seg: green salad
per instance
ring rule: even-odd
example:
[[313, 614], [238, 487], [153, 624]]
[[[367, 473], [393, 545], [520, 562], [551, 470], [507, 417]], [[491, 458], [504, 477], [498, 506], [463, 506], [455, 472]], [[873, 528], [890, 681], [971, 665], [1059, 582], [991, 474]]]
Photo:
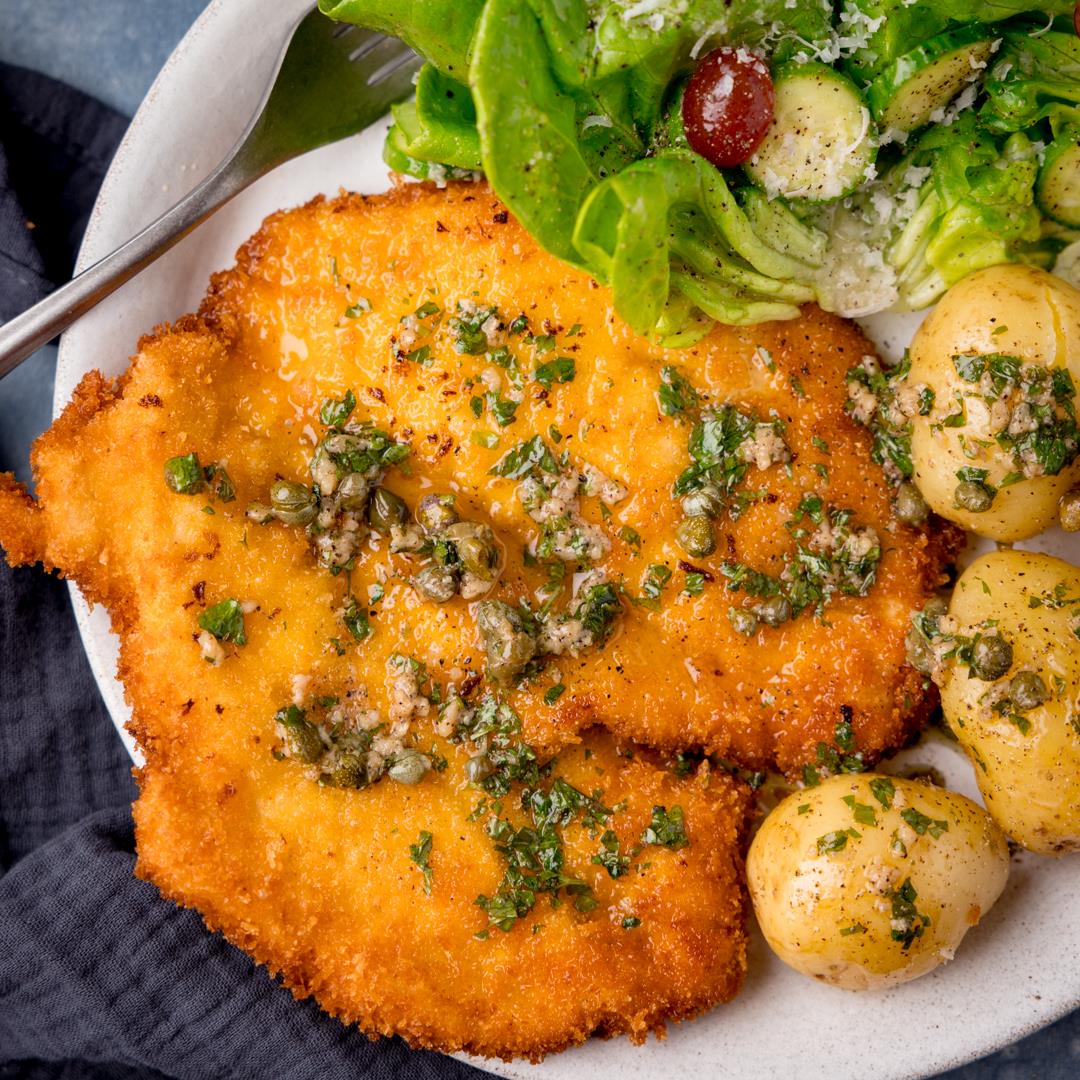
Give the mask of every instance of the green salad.
[[[438, 182], [483, 176], [541, 246], [611, 288], [619, 315], [635, 330], [673, 348], [693, 344], [717, 321], [738, 325], [791, 317], [809, 300], [847, 316], [926, 307], [967, 273], [1002, 262], [1022, 262], [1050, 269], [1080, 236], [1080, 39], [1074, 31], [1072, 0], [768, 0], [319, 0], [325, 14], [400, 37], [425, 58], [413, 99], [395, 107], [384, 158], [398, 173]], [[771, 110], [768, 129], [746, 161], [717, 168], [684, 120], [699, 64], [721, 45], [742, 66], [762, 65]], [[715, 101], [739, 90], [721, 64], [710, 90]]]

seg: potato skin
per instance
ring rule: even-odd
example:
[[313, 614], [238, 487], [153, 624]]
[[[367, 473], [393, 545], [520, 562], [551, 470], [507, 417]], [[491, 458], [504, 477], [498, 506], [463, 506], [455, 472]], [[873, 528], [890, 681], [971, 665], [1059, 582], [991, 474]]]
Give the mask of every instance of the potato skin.
[[[942, 704], [947, 719], [975, 765], [978, 783], [990, 814], [1009, 835], [1029, 850], [1053, 856], [1080, 849], [1080, 643], [1074, 633], [1080, 602], [1057, 607], [1044, 601], [1063, 583], [1063, 599], [1080, 599], [1080, 569], [1050, 555], [1004, 550], [982, 556], [963, 573], [953, 594], [950, 610], [963, 631], [988, 619], [997, 620], [997, 631], [1013, 645], [1013, 668], [995, 684], [969, 678], [966, 669], [949, 667], [942, 678]], [[1022, 714], [1030, 728], [1025, 734], [1014, 722], [979, 702], [993, 686], [1007, 683], [1019, 670], [1037, 671], [1052, 695], [1046, 703]], [[1032, 596], [1042, 605], [1031, 608]], [[1066, 684], [1055, 686], [1054, 675]]]
[[[1000, 480], [1016, 468], [1009, 453], [996, 445], [988, 408], [975, 385], [959, 378], [952, 359], [955, 355], [1007, 354], [1029, 364], [1067, 368], [1080, 388], [1080, 292], [1059, 278], [1035, 268], [1003, 264], [972, 274], [951, 289], [918, 331], [911, 345], [909, 385], [927, 384], [935, 393], [935, 406], [930, 415], [913, 417], [912, 458], [915, 468], [914, 479], [931, 508], [940, 515], [980, 535], [999, 541], [1014, 541], [1034, 536], [1055, 523], [1059, 497], [1080, 478], [1080, 458], [1054, 476], [1040, 476], [1000, 488]], [[958, 470], [966, 466], [987, 469], [987, 482], [1000, 489], [987, 512], [976, 513], [953, 506]], [[965, 397], [966, 423], [960, 428], [940, 427], [942, 419], [956, 409], [956, 393]], [[975, 459], [963, 452], [979, 439], [990, 442]]]
[[[781, 959], [799, 972], [846, 990], [878, 989], [915, 979], [950, 959], [967, 931], [998, 900], [1010, 872], [1007, 842], [1002, 832], [979, 806], [960, 795], [921, 782], [864, 774], [832, 777], [816, 788], [799, 791], [786, 798], [766, 819], [750, 847], [747, 864], [748, 883], [757, 919], [769, 944]], [[894, 921], [901, 913], [906, 882], [919, 917], [911, 925], [923, 931], [908, 943], [893, 938], [909, 924]], [[829, 850], [837, 835], [853, 829], [839, 850]], [[914, 812], [948, 827], [927, 827]], [[867, 824], [868, 808], [877, 824]], [[919, 834], [904, 814], [924, 831]]]

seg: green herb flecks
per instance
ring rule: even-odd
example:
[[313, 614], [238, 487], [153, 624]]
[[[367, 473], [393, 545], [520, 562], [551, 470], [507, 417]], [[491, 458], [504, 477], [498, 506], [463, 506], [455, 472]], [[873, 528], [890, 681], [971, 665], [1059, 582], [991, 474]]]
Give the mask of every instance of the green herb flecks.
[[645, 845], [661, 846], [676, 850], [689, 846], [690, 842], [685, 831], [684, 812], [680, 806], [672, 806], [669, 810], [660, 804], [652, 808], [651, 821], [641, 834], [641, 843]]
[[697, 408], [700, 402], [700, 395], [686, 377], [674, 366], [668, 365], [661, 368], [661, 379], [657, 393], [657, 399], [661, 414], [665, 416], [679, 416], [684, 413]]
[[166, 485], [174, 494], [195, 495], [202, 491], [205, 483], [204, 476], [196, 452], [186, 455], [174, 457], [164, 463], [164, 476]]
[[432, 834], [428, 830], [423, 830], [419, 833], [418, 842], [410, 844], [408, 849], [410, 858], [422, 872], [424, 893], [430, 896], [434, 871], [430, 864], [430, 858], [433, 842]]
[[534, 372], [533, 379], [546, 389], [550, 389], [555, 383], [569, 383], [575, 378], [576, 372], [575, 359], [568, 357], [560, 357], [539, 365]]
[[903, 821], [919, 835], [924, 835], [928, 833], [935, 839], [939, 838], [943, 833], [948, 831], [949, 827], [947, 820], [938, 820], [930, 818], [911, 806], [900, 811], [900, 815]]
[[241, 605], [237, 600], [230, 598], [216, 604], [200, 614], [197, 621], [201, 628], [214, 636], [217, 640], [231, 643], [241, 646], [247, 643], [244, 621], [244, 615]]
[[914, 941], [923, 935], [925, 928], [931, 924], [930, 918], [918, 911], [915, 903], [918, 894], [908, 877], [899, 887], [884, 894], [891, 902], [891, 939], [901, 943], [905, 952]]
[[593, 856], [591, 861], [595, 864], [603, 866], [611, 878], [616, 879], [630, 872], [631, 854], [621, 852], [619, 839], [616, 833], [609, 829], [604, 832], [600, 838], [601, 848], [599, 852]]

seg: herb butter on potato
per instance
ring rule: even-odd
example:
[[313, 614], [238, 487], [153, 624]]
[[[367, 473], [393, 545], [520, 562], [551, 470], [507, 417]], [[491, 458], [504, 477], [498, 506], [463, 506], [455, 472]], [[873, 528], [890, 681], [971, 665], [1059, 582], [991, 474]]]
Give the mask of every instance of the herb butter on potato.
[[978, 534], [1000, 541], [1017, 541], [1040, 533], [1055, 523], [1060, 499], [1080, 478], [1079, 443], [1075, 413], [1077, 384], [1080, 380], [1080, 292], [1059, 278], [1035, 268], [1003, 264], [971, 275], [952, 288], [919, 330], [911, 345], [907, 383], [932, 401], [932, 407], [912, 416], [911, 448], [915, 482], [932, 511]]
[[1009, 857], [1005, 836], [981, 807], [960, 795], [922, 782], [878, 775], [840, 775], [787, 797], [766, 819], [750, 847], [747, 864], [748, 883], [758, 923], [773, 950], [795, 970], [846, 990], [878, 989], [912, 980], [952, 958], [965, 934], [998, 899], [1009, 875]]
[[[941, 685], [944, 714], [976, 767], [976, 776], [990, 814], [1011, 837], [1032, 851], [1055, 856], [1080, 849], [1080, 630], [1080, 569], [1048, 555], [1004, 549], [981, 557], [963, 573], [953, 594], [947, 623], [931, 626], [930, 648], [943, 656], [934, 678]], [[1002, 662], [986, 672], [978, 664], [988, 637], [1004, 642]]]

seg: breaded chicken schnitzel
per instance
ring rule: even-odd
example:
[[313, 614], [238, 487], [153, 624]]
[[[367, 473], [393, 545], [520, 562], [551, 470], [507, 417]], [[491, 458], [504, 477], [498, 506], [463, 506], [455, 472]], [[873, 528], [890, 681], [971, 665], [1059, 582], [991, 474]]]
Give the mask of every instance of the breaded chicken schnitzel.
[[903, 655], [908, 617], [938, 585], [958, 542], [952, 529], [900, 525], [868, 434], [846, 416], [846, 372], [872, 350], [854, 326], [812, 308], [792, 322], [716, 331], [689, 350], [668, 352], [632, 335], [615, 317], [608, 292], [537, 248], [484, 186], [472, 185], [323, 200], [270, 218], [227, 273], [216, 275], [200, 313], [143, 340], [129, 371], [114, 385], [93, 374], [34, 452], [37, 502], [7, 479], [0, 483], [0, 538], [12, 563], [40, 561], [69, 576], [113, 614], [136, 735], [146, 756], [136, 811], [140, 873], [338, 1016], [431, 1047], [535, 1058], [599, 1031], [635, 1036], [734, 996], [745, 964], [739, 847], [748, 789], [706, 762], [691, 777], [628, 745], [632, 739], [665, 754], [700, 749], [747, 769], [870, 760], [916, 731], [934, 701]]

